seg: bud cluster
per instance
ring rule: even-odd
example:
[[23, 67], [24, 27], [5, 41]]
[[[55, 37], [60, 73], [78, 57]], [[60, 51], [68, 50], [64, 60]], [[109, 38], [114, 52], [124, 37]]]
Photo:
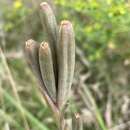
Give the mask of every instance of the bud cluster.
[[61, 117], [61, 112], [65, 106], [66, 102], [68, 99], [72, 83], [74, 73], [75, 61], [75, 41], [73, 28], [71, 22], [65, 20], [61, 22], [60, 26], [57, 25], [56, 19], [54, 14], [50, 6], [45, 2], [44, 2], [40, 5], [43, 12], [43, 18], [46, 32], [47, 36], [47, 41], [43, 41], [40, 45], [35, 41], [31, 39], [27, 41], [26, 42], [25, 49], [27, 56], [28, 62], [37, 78], [40, 84], [40, 89], [45, 99], [57, 118]]

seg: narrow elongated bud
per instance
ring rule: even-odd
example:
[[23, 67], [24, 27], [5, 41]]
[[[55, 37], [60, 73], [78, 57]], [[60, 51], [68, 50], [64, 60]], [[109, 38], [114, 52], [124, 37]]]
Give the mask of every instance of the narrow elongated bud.
[[27, 60], [32, 69], [32, 70], [38, 79], [41, 85], [43, 86], [43, 82], [41, 74], [39, 65], [38, 54], [39, 46], [37, 42], [31, 39], [27, 41], [26, 40], [26, 44], [25, 49], [26, 55], [28, 59], [29, 60]]
[[67, 49], [68, 47], [68, 41], [69, 43], [68, 39], [69, 41], [68, 36], [68, 32], [66, 28], [67, 28], [67, 25], [63, 24], [61, 24], [59, 32], [59, 38], [58, 45], [59, 43], [58, 52], [58, 59], [59, 69], [58, 73], [59, 71], [58, 76], [58, 104], [59, 108], [62, 108], [63, 107], [65, 103], [65, 99], [67, 95], [66, 96], [67, 92], [67, 82], [68, 66], [68, 53], [67, 55], [68, 51]]
[[40, 84], [40, 88], [41, 86], [43, 90], [45, 93], [47, 91], [45, 85], [44, 86], [44, 81], [43, 81], [40, 69], [39, 60], [39, 44], [35, 41], [31, 39], [27, 41], [26, 42], [25, 50], [26, 54], [28, 60], [27, 60], [32, 69], [33, 72], [36, 76]]
[[74, 33], [72, 25], [69, 21], [63, 21], [62, 24], [67, 24], [68, 36], [68, 42], [69, 40], [68, 45], [68, 54], [67, 52], [68, 56], [68, 69], [67, 82], [68, 94], [68, 98], [71, 90], [71, 87], [73, 79], [74, 74], [75, 62], [75, 40]]
[[41, 73], [40, 69], [39, 60], [39, 46], [37, 42], [31, 39], [27, 41], [26, 40], [25, 50], [29, 64], [31, 66], [32, 70], [38, 79], [38, 80], [40, 84], [40, 89], [46, 101], [51, 108], [52, 110], [55, 114], [54, 114], [56, 118], [58, 118], [59, 112], [59, 111], [55, 105], [52, 101], [48, 93], [47, 94], [47, 90], [44, 84]]
[[53, 58], [53, 62], [55, 77], [57, 83], [57, 72], [58, 74], [57, 70], [58, 72], [57, 67], [57, 52], [56, 54], [57, 46], [57, 42], [58, 28], [55, 16], [52, 9], [51, 8], [46, 2], [42, 2], [40, 5], [43, 11], [43, 17], [45, 28], [48, 38], [48, 39], [52, 53]]
[[55, 44], [51, 43], [49, 44], [54, 44], [51, 46], [56, 46], [57, 40], [58, 28], [55, 16], [52, 9], [51, 8], [46, 2], [42, 2], [40, 5], [43, 11], [44, 16], [43, 14], [43, 16], [44, 20], [43, 18], [45, 26], [48, 36], [48, 40], [52, 40]]
[[75, 41], [73, 29], [72, 24], [68, 21], [62, 21], [61, 24], [61, 26], [59, 34], [59, 48], [58, 55], [59, 59], [58, 57], [59, 67], [59, 74], [58, 91], [58, 98], [59, 108], [60, 106], [62, 107], [66, 102], [69, 96], [70, 91], [72, 83], [74, 73], [75, 61]]
[[39, 58], [40, 68], [42, 76], [44, 83], [49, 95], [55, 103], [56, 101], [56, 87], [54, 74], [53, 63], [52, 58], [51, 51], [49, 47], [48, 43], [44, 42], [45, 43], [41, 43], [39, 51]]

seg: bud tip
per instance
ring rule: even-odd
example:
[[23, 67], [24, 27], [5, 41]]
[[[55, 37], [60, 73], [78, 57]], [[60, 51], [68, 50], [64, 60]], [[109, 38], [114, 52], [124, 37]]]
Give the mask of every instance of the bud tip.
[[26, 43], [26, 47], [29, 48], [30, 48], [30, 47], [34, 42], [34, 40], [32, 39], [30, 39], [25, 42]]
[[48, 43], [46, 42], [42, 42], [41, 45], [41, 49], [46, 50], [48, 47]]
[[64, 21], [61, 21], [61, 25], [72, 25], [70, 21], [66, 20], [62, 20]]
[[44, 9], [48, 8], [48, 6], [49, 6], [47, 2], [42, 2], [40, 5], [40, 7]]

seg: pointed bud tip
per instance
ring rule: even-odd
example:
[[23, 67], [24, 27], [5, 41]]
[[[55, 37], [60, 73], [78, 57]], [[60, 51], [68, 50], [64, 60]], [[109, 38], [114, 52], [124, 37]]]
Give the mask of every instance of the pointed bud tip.
[[48, 48], [48, 43], [46, 42], [42, 42], [41, 45], [40, 45], [42, 49], [44, 49]]
[[41, 8], [43, 9], [47, 9], [49, 6], [47, 2], [42, 2], [40, 5]]
[[71, 31], [73, 27], [72, 28], [72, 23], [71, 22], [67, 20], [63, 20], [62, 22], [61, 20], [61, 28], [65, 28], [64, 29], [69, 31], [70, 33]]
[[62, 26], [67, 25], [72, 26], [72, 23], [71, 22], [67, 20], [63, 20], [62, 22], [61, 20], [61, 25], [64, 25]]
[[47, 2], [43, 2], [39, 5], [41, 6], [48, 5], [48, 3]]
[[35, 41], [32, 39], [30, 39], [25, 42], [26, 43], [26, 47], [29, 48], [30, 48], [30, 47]]
[[79, 119], [80, 118], [80, 114], [78, 113], [76, 113], [75, 116], [76, 119]]

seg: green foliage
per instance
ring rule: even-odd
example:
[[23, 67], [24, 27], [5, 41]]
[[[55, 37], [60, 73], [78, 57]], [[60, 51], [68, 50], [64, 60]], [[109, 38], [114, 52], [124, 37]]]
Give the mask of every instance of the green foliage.
[[[130, 31], [129, 27], [130, 23], [130, 15], [129, 4], [124, 0], [117, 0], [119, 1], [111, 0], [86, 0], [88, 1], [80, 0], [70, 0], [69, 2], [64, 0], [56, 0], [56, 4], [62, 6], [61, 9], [65, 9], [69, 10], [69, 13], [65, 14], [64, 14], [63, 18], [66, 17], [72, 20], [75, 26], [77, 42], [78, 45], [82, 47], [85, 51], [89, 60], [98, 60], [104, 57], [106, 53], [106, 49], [114, 49], [120, 47], [120, 43], [121, 42], [119, 38], [119, 37], [126, 40], [122, 42], [130, 41], [129, 40], [128, 34]], [[121, 33], [123, 33], [125, 37], [120, 36]], [[123, 43], [121, 43], [121, 44], [125, 44]]]
[[19, 32], [20, 32], [21, 29], [26, 16], [27, 16], [30, 11], [21, 0], [17, 0], [13, 2], [13, 4], [12, 2], [10, 6], [7, 5], [10, 3], [6, 3], [6, 5], [4, 9], [3, 10], [3, 15], [5, 24], [4, 25], [4, 30], [7, 32], [13, 31], [15, 30]]
[[2, 1], [0, 5], [1, 9], [1, 16], [2, 14], [1, 19], [3, 23], [2, 28], [2, 29], [6, 36], [5, 35], [6, 42], [7, 42], [5, 46], [9, 49], [13, 49], [14, 45], [15, 46], [19, 47], [19, 39], [23, 39], [23, 38], [25, 34], [26, 27], [24, 26], [25, 24], [25, 19], [27, 19], [27, 16], [32, 13], [31, 9], [27, 7], [27, 3], [26, 5], [22, 0], [16, 0], [14, 1], [9, 1], [11, 2], [6, 1]]
[[[59, 15], [58, 19], [70, 19], [73, 23], [75, 28], [76, 34], [77, 44], [83, 48], [85, 50], [87, 58], [92, 61], [99, 60], [106, 57], [107, 53], [106, 54], [106, 50], [113, 49], [117, 49], [123, 46], [126, 42], [130, 40], [128, 36], [130, 31], [129, 27], [130, 23], [130, 16], [129, 3], [128, 3], [124, 0], [117, 0], [119, 1], [111, 0], [86, 0], [88, 1], [80, 0], [70, 0], [69, 2], [65, 0], [55, 0], [55, 3], [58, 7], [58, 12], [62, 12], [61, 14], [57, 14]], [[4, 9], [3, 14], [5, 22], [4, 26], [4, 30], [7, 32], [14, 31], [21, 33], [23, 29], [23, 25], [26, 18], [31, 12], [32, 14], [32, 9], [27, 8], [27, 7], [22, 1], [18, 0], [17, 0], [12, 3], [11, 7], [7, 5]], [[129, 54], [128, 51], [125, 55]], [[43, 34], [40, 34], [36, 36], [39, 36]], [[116, 54], [120, 56], [120, 53]], [[68, 12], [69, 9], [69, 14]]]

